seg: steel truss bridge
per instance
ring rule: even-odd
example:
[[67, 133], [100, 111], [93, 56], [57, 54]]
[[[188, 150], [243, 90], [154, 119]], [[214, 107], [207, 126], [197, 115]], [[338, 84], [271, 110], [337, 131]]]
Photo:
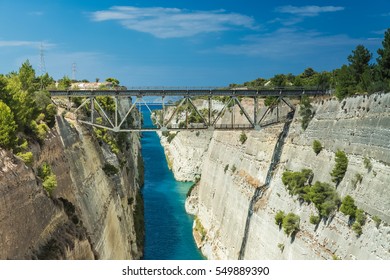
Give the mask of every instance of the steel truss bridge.
[[[50, 90], [51, 97], [68, 99], [68, 110], [70, 107], [72, 97], [84, 98], [80, 106], [74, 110], [75, 114], [82, 108], [87, 108], [89, 115], [87, 119], [78, 118], [79, 122], [96, 127], [106, 129], [114, 132], [169, 131], [198, 130], [259, 130], [263, 127], [285, 120], [279, 114], [279, 106], [289, 107], [290, 114], [295, 111], [295, 106], [290, 102], [290, 98], [299, 98], [303, 96], [318, 96], [327, 95], [331, 92], [326, 90], [307, 88], [283, 88], [254, 90], [250, 89], [216, 89], [194, 88], [134, 88], [125, 90]], [[137, 106], [145, 106], [152, 114], [151, 104], [161, 104], [161, 110], [153, 127], [145, 127], [141, 121], [129, 120], [132, 113], [138, 115]], [[236, 105], [245, 121], [244, 125], [237, 123], [233, 117], [227, 122], [223, 123], [223, 115]], [[124, 112], [120, 112], [119, 105], [121, 99], [131, 99], [131, 106]], [[110, 112], [101, 104], [101, 97], [112, 97]], [[195, 104], [198, 99], [202, 99], [205, 105], [201, 111]], [[275, 111], [276, 109], [276, 119], [267, 122], [267, 115]], [[190, 112], [197, 117], [197, 122], [191, 122], [188, 116]], [[269, 99], [268, 106], [263, 105], [264, 103], [259, 101], [268, 97], [274, 97]], [[175, 116], [182, 119], [181, 125], [173, 121]], [[218, 110], [214, 110], [217, 99], [221, 105]], [[242, 100], [252, 99], [249, 105]], [[146, 101], [153, 98], [154, 102]], [[263, 107], [258, 107], [261, 102]], [[178, 101], [172, 103], [173, 99]]]

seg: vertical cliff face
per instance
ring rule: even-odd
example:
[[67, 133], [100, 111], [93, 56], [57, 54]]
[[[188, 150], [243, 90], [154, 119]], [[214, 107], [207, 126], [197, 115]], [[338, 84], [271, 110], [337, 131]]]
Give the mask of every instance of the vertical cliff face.
[[[189, 200], [189, 208], [197, 217], [197, 224], [194, 228], [194, 234], [203, 253], [210, 259], [236, 259], [240, 257], [247, 259], [330, 259], [336, 257], [344, 259], [390, 259], [389, 213], [390, 135], [390, 94], [377, 95], [353, 97], [341, 102], [329, 98], [313, 104], [316, 112], [307, 129], [303, 132], [297, 112], [283, 144], [280, 157], [267, 186], [254, 202], [253, 198], [256, 190], [264, 185], [271, 162], [273, 151], [283, 130], [283, 124], [268, 127], [258, 132], [254, 131], [247, 133], [248, 139], [243, 145], [239, 140], [239, 132], [224, 133], [215, 131], [202, 164], [201, 180]], [[347, 171], [337, 190], [341, 197], [348, 195], [353, 197], [357, 206], [365, 211], [367, 219], [362, 228], [362, 234], [358, 237], [352, 229], [347, 216], [338, 211], [328, 219], [324, 219], [316, 226], [309, 222], [311, 215], [317, 215], [317, 211], [313, 204], [303, 203], [295, 196], [290, 196], [281, 180], [283, 172], [287, 170], [298, 171], [304, 168], [311, 168], [314, 173], [313, 183], [317, 181], [326, 182], [333, 185], [330, 174], [335, 164], [335, 153], [338, 149], [346, 151], [349, 162]], [[280, 210], [294, 213], [300, 216], [300, 229], [294, 237], [288, 236], [275, 224], [275, 213]], [[317, 156], [313, 150], [312, 145], [314, 140], [319, 140], [324, 148]], [[373, 216], [379, 217], [382, 221], [378, 227]], [[368, 169], [364, 164], [365, 159], [371, 163], [372, 167]], [[248, 210], [253, 209], [248, 226]], [[357, 173], [363, 178], [360, 182], [356, 182]], [[245, 238], [246, 246], [242, 246]]]
[[[140, 185], [142, 185], [142, 165], [138, 135], [132, 135], [121, 145], [121, 152], [117, 155], [113, 154], [105, 143], [100, 146], [90, 129], [80, 126], [72, 119], [57, 116], [56, 126], [49, 134], [43, 145], [33, 144], [32, 148], [35, 156], [33, 167], [28, 167], [11, 153], [1, 149], [0, 174], [0, 201], [0, 259], [26, 259], [30, 258], [57, 259], [139, 259], [142, 255], [143, 247], [143, 203], [140, 194]], [[37, 176], [37, 168], [44, 162], [48, 163], [57, 177], [58, 186], [49, 198], [43, 189], [41, 180]], [[116, 167], [118, 172], [108, 175], [102, 170], [107, 162]]]
[[200, 178], [202, 168], [203, 158], [205, 155], [212, 136], [212, 132], [188, 132], [184, 131], [176, 134], [176, 135], [169, 144], [167, 137], [162, 137], [160, 132], [159, 135], [161, 138], [161, 143], [164, 148], [164, 150], [169, 167], [173, 172], [175, 179], [179, 181], [194, 181], [198, 178]]
[[[117, 156], [111, 152], [108, 146], [103, 142], [101, 147], [98, 142], [87, 129], [72, 122], [73, 126], [66, 122], [59, 121], [59, 130], [64, 136], [63, 141], [66, 157], [70, 163], [69, 173], [75, 198], [75, 204], [80, 211], [81, 218], [85, 227], [90, 234], [90, 239], [100, 259], [127, 259], [140, 258], [142, 250], [143, 231], [141, 207], [142, 201], [139, 194], [141, 182], [139, 181], [140, 175], [140, 144], [136, 135], [127, 135], [131, 138], [122, 146], [122, 154]], [[108, 163], [116, 167], [119, 171], [115, 175], [107, 176], [102, 168]]]

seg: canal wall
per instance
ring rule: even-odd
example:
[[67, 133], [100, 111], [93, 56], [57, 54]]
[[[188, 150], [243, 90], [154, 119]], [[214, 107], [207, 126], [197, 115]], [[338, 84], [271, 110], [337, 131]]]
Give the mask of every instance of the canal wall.
[[[18, 156], [0, 148], [0, 259], [138, 259], [142, 257], [144, 233], [143, 216], [143, 202], [140, 193], [143, 178], [142, 161], [140, 154], [139, 136], [134, 134], [117, 142], [120, 152], [114, 153], [108, 144], [98, 139], [92, 128], [81, 126], [72, 114], [64, 113], [59, 107], [59, 113], [56, 117], [55, 127], [49, 131], [43, 143], [30, 142], [29, 147], [34, 156], [33, 163], [26, 165]], [[44, 163], [48, 163], [57, 179], [57, 186], [51, 194], [44, 191], [41, 180], [38, 176], [38, 169]]]
[[[312, 103], [315, 114], [306, 130], [302, 129], [298, 106], [283, 145], [280, 158], [272, 170], [272, 176], [267, 184], [267, 174], [270, 168], [275, 148], [285, 127], [281, 124], [268, 127], [258, 131], [246, 132], [247, 139], [243, 144], [240, 140], [241, 132], [214, 132], [210, 142], [204, 144], [206, 152], [199, 164], [202, 168], [200, 180], [187, 201], [187, 208], [197, 217], [194, 226], [194, 236], [204, 255], [211, 259], [331, 259], [335, 258], [348, 259], [390, 259], [389, 243], [390, 217], [389, 177], [390, 171], [390, 101], [390, 94], [377, 94], [369, 96], [358, 96], [349, 98], [340, 102], [333, 98], [321, 99]], [[316, 225], [310, 224], [310, 217], [318, 214], [315, 206], [289, 194], [282, 181], [282, 175], [286, 170], [300, 171], [304, 168], [310, 168], [314, 172], [313, 184], [317, 181], [328, 183], [334, 187], [341, 199], [347, 195], [354, 198], [356, 206], [364, 211], [366, 219], [360, 236], [353, 230], [350, 218], [339, 211], [335, 211], [328, 219], [323, 219]], [[299, 230], [294, 236], [288, 236], [275, 223], [275, 216], [278, 211], [299, 215]], [[344, 178], [336, 188], [330, 175], [335, 165], [335, 155], [338, 150], [345, 151], [349, 163]], [[317, 155], [312, 149], [313, 140], [319, 140], [323, 147], [322, 151]], [[182, 138], [187, 138], [183, 143], [184, 149], [190, 149], [188, 136], [179, 134], [174, 138], [178, 143]], [[259, 191], [265, 184], [267, 187]], [[369, 162], [369, 169], [365, 163]]]

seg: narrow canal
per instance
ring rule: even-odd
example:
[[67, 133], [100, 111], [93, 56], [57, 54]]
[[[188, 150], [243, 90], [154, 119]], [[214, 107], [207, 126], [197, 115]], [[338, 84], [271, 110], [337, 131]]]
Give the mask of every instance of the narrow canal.
[[[172, 173], [168, 168], [163, 149], [160, 143], [158, 135], [154, 132], [144, 132], [141, 140], [142, 146], [142, 154], [145, 166], [145, 180], [143, 190], [143, 194], [145, 210], [145, 229], [146, 233], [144, 259], [149, 260], [192, 260], [203, 259], [194, 242], [192, 235], [192, 228], [193, 218], [185, 212], [184, 205], [187, 192], [192, 183], [185, 183], [176, 181]], [[141, 108], [143, 114], [145, 125], [151, 125], [150, 114], [146, 108]]]

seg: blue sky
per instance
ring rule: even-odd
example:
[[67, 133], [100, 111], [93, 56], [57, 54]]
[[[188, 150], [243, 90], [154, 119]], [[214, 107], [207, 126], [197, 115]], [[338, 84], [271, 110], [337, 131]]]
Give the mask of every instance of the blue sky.
[[220, 86], [232, 83], [240, 83], [261, 77], [269, 78], [278, 73], [300, 74], [306, 67], [313, 67], [316, 71], [331, 70], [347, 63], [347, 57], [358, 44], [362, 44], [375, 54], [381, 44], [384, 32], [390, 25], [390, 0], [357, 1], [353, 0], [313, 1], [291, 1], [219, 0], [175, 1], [69, 0], [0, 0], [0, 74], [17, 70], [23, 61], [29, 59], [39, 74], [40, 56], [40, 47], [43, 43], [46, 70], [57, 80], [65, 75], [72, 77], [72, 64], [76, 63], [76, 78], [93, 80], [114, 77], [120, 80], [123, 85], [129, 86]]

